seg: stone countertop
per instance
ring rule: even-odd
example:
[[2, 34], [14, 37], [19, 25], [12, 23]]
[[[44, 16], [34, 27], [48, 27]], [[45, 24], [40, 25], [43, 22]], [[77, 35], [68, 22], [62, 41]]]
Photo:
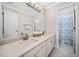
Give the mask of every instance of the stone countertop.
[[20, 39], [20, 40], [10, 43], [3, 45], [0, 46], [0, 57], [18, 57], [32, 49], [46, 40], [50, 37], [54, 35], [54, 33], [47, 33], [39, 37], [35, 37], [34, 39], [34, 37], [30, 37], [29, 39], [24, 41]]

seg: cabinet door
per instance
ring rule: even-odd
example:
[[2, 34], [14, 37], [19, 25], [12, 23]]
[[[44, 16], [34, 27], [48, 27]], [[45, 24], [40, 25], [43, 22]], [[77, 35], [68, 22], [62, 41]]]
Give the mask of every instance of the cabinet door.
[[39, 51], [36, 55], [36, 57], [46, 57], [45, 53], [46, 55], [45, 50], [44, 48], [43, 50]]
[[51, 41], [50, 37], [47, 41], [47, 51], [46, 52], [47, 56], [48, 56], [51, 50]]
[[36, 56], [42, 57], [46, 57], [46, 41], [42, 43], [41, 46], [41, 51], [40, 49], [39, 53], [36, 54]]
[[48, 57], [49, 54], [52, 50], [54, 46], [54, 36], [53, 36], [51, 37], [47, 40], [47, 51], [46, 52], [48, 53], [46, 53]]
[[51, 39], [51, 51], [54, 47], [54, 36], [52, 36]]

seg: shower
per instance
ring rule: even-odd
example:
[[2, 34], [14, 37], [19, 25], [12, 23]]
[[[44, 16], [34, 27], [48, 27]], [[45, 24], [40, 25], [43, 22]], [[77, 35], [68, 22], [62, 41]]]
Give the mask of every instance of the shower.
[[72, 46], [72, 50], [75, 50], [75, 11], [74, 6], [70, 6], [68, 7], [59, 9], [58, 12], [58, 31], [59, 35], [58, 33], [59, 39], [59, 46], [62, 47], [68, 46]]

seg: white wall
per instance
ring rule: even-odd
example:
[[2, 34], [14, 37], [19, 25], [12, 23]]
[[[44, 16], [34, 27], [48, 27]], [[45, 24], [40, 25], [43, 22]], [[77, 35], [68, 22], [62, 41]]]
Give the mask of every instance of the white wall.
[[46, 19], [47, 27], [46, 28], [47, 32], [55, 32], [56, 34], [56, 30], [57, 28], [56, 29], [57, 25], [56, 22], [57, 24], [57, 9], [64, 7], [67, 5], [71, 4], [69, 3], [57, 3], [57, 5], [51, 6], [49, 6], [46, 10]]
[[53, 6], [52, 8], [47, 9], [46, 14], [46, 31], [49, 32], [55, 32], [56, 34], [56, 10]]
[[[56, 8], [52, 7], [47, 9], [45, 14], [46, 18], [46, 32], [54, 32], [55, 33], [55, 37], [57, 33], [57, 23], [56, 19], [57, 21], [56, 16]], [[57, 48], [57, 42], [55, 38], [55, 44]]]
[[[59, 3], [59, 4], [51, 7], [46, 10], [46, 25], [47, 23], [46, 28], [47, 33], [48, 32], [52, 32], [56, 33], [56, 39], [58, 40], [58, 36], [57, 35], [58, 35], [57, 31], [58, 33], [58, 28], [57, 23], [58, 25], [57, 14], [57, 10], [72, 4], [74, 3]], [[75, 8], [76, 14], [76, 41], [75, 39], [76, 43], [76, 52], [79, 57], [79, 3], [75, 3], [76, 5], [76, 10]], [[58, 47], [57, 44], [56, 46]], [[58, 41], [56, 42], [58, 43]]]
[[49, 32], [54, 32], [56, 36], [56, 41], [57, 39], [56, 43], [56, 47], [58, 47], [58, 21], [57, 17], [58, 17], [57, 13], [59, 9], [63, 8], [72, 4], [74, 3], [66, 3], [62, 2], [64, 3], [59, 3], [55, 5], [50, 7], [49, 5], [49, 7], [46, 11], [46, 25], [47, 23], [46, 27], [46, 31]]
[[18, 16], [18, 31], [21, 32], [26, 32], [25, 27], [24, 29], [24, 24], [31, 24], [31, 28], [28, 30], [26, 31], [30, 32], [28, 31], [32, 32], [33, 28], [32, 30], [32, 23], [33, 17], [26, 14], [20, 13], [19, 11]]

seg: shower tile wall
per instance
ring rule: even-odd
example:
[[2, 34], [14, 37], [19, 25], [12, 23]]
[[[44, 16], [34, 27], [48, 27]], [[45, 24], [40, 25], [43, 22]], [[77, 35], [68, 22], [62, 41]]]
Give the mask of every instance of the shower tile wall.
[[72, 45], [73, 37], [73, 17], [69, 15], [62, 15], [64, 16], [59, 16], [59, 42], [63, 44], [67, 44]]

